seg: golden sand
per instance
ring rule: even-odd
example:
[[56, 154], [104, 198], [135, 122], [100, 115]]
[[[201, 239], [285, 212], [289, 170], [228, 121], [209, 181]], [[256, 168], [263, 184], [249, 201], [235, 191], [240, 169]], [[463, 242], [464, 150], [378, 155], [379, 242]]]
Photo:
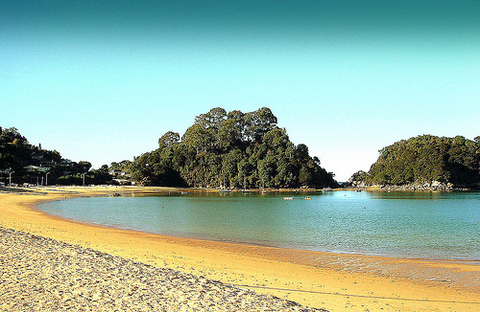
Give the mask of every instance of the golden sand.
[[[480, 311], [480, 264], [464, 261], [442, 261], [407, 259], [301, 251], [170, 237], [120, 229], [109, 228], [86, 224], [49, 215], [35, 209], [35, 205], [41, 202], [80, 196], [108, 195], [116, 191], [130, 191], [132, 188], [71, 188], [38, 189], [35, 193], [0, 193], [0, 226], [44, 236], [160, 267], [166, 267], [232, 284], [295, 301], [305, 305], [338, 311]], [[143, 188], [134, 190], [148, 192], [160, 189]]]

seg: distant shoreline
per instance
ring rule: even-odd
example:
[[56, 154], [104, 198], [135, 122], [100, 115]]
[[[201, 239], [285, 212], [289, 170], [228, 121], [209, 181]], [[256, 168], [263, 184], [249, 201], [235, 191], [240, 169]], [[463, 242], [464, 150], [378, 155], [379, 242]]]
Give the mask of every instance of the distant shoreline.
[[467, 191], [480, 191], [480, 188], [472, 188], [448, 187], [433, 187], [427, 184], [409, 184], [407, 185], [371, 185], [349, 186], [344, 188], [341, 190], [350, 191], [360, 191], [383, 192], [389, 192], [393, 191], [398, 192], [447, 192], [460, 191], [458, 192]]
[[[68, 193], [75, 194], [77, 190], [82, 190], [81, 194], [86, 190], [96, 190], [92, 192], [97, 196], [108, 196], [115, 192], [124, 193], [134, 192], [141, 193], [177, 192], [220, 193], [225, 190], [217, 188], [176, 187], [156, 186], [122, 186], [102, 185], [80, 186], [62, 186], [55, 185], [51, 186], [31, 187], [14, 186], [14, 187], [5, 186], [0, 188], [0, 193], [18, 193], [58, 191], [64, 191]], [[337, 188], [324, 188], [320, 189], [316, 188], [253, 188], [248, 190], [237, 188], [226, 189], [226, 191], [233, 193], [267, 193], [318, 193], [334, 191], [347, 191], [388, 192], [392, 191], [399, 192], [437, 192], [468, 191], [480, 191], [480, 188], [467, 188], [453, 187], [449, 188], [437, 187], [430, 187], [426, 184], [410, 184], [406, 185], [367, 185], [349, 186]], [[107, 193], [102, 193], [103, 188]]]

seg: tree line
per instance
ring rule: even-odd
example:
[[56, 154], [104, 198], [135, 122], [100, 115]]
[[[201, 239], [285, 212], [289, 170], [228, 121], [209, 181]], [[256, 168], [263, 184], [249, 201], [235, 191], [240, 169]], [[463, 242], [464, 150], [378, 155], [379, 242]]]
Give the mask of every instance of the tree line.
[[473, 140], [469, 140], [462, 136], [450, 137], [441, 137], [429, 135], [423, 135], [397, 142], [380, 150], [380, 155], [378, 159], [371, 167], [368, 173], [358, 172], [352, 176], [351, 181], [363, 181], [367, 184], [384, 185], [398, 185], [428, 183], [435, 181], [443, 183], [450, 183], [457, 187], [480, 187], [480, 135]]
[[10, 183], [10, 177], [12, 177], [12, 183], [21, 184], [25, 183], [30, 184], [34, 184], [51, 185], [55, 184], [64, 185], [81, 185], [85, 182], [89, 184], [104, 184], [112, 182], [112, 178], [109, 174], [109, 168], [105, 165], [98, 169], [92, 171], [92, 164], [87, 161], [76, 162], [63, 158], [58, 151], [54, 151], [42, 149], [41, 145], [38, 146], [30, 144], [26, 138], [20, 134], [17, 128], [5, 128], [0, 127], [0, 178], [4, 184]]
[[277, 127], [277, 118], [269, 108], [264, 107], [252, 112], [244, 113], [238, 110], [228, 112], [222, 108], [218, 107], [196, 117], [194, 122], [181, 137], [178, 132], [168, 131], [158, 140], [159, 148], [135, 158], [129, 168], [133, 180], [145, 185], [239, 188], [293, 188], [305, 186], [314, 187], [337, 187], [334, 175], [321, 168], [319, 158], [309, 156], [308, 147], [304, 144], [295, 145], [291, 142], [285, 129]]

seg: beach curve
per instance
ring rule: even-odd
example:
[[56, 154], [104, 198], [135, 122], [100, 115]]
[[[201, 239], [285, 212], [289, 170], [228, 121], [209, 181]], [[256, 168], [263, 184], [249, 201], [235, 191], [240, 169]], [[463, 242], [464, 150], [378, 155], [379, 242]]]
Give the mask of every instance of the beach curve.
[[283, 298], [296, 301], [304, 305], [327, 309], [331, 311], [355, 310], [412, 311], [452, 310], [459, 311], [476, 310], [480, 307], [479, 294], [480, 266], [460, 261], [436, 261], [416, 259], [404, 259], [301, 251], [179, 238], [97, 226], [51, 216], [37, 210], [33, 207], [40, 202], [76, 196], [97, 196], [110, 194], [115, 188], [58, 188], [54, 189], [40, 189], [30, 193], [0, 194], [0, 225], [9, 228], [47, 237], [159, 267], [177, 270], [252, 289], [260, 293], [270, 294]]

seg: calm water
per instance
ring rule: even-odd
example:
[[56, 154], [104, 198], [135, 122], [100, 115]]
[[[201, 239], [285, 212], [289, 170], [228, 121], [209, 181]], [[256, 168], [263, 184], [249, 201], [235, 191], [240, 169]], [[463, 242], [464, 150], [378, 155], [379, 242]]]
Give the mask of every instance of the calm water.
[[137, 197], [112, 197], [80, 198], [43, 204], [37, 207], [48, 213], [91, 223], [183, 237], [189, 237], [223, 241], [246, 243], [307, 250], [423, 258], [480, 260], [480, 192], [438, 193], [410, 193], [333, 192], [311, 196], [313, 200], [304, 200], [302, 195], [296, 195], [295, 200], [282, 200], [282, 195], [229, 194], [225, 195], [192, 195]]

